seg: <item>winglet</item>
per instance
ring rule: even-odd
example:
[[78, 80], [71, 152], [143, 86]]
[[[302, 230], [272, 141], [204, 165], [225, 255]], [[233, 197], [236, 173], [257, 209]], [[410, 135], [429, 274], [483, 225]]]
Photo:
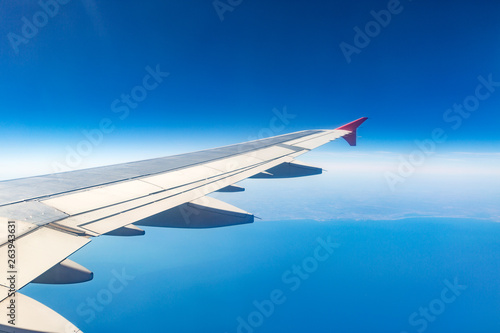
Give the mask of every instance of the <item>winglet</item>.
[[368, 119], [367, 117], [363, 117], [356, 120], [342, 126], [338, 128], [335, 129], [338, 130], [344, 130], [352, 132], [348, 134], [346, 134], [343, 138], [352, 146], [356, 146], [356, 130], [362, 123]]

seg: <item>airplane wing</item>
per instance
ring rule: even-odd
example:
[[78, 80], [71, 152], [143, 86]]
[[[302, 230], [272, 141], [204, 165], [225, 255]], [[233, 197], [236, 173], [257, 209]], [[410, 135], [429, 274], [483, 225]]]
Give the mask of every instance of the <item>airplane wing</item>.
[[0, 309], [7, 312], [0, 315], [0, 332], [81, 332], [78, 328], [50, 308], [18, 292], [29, 283], [61, 284], [85, 282], [92, 279], [93, 273], [84, 267], [68, 259], [70, 255], [90, 242], [92, 238], [102, 235], [131, 236], [145, 234], [137, 225], [164, 227], [193, 228], [221, 227], [253, 222], [254, 215], [205, 195], [217, 191], [232, 192], [244, 190], [234, 184], [248, 178], [286, 178], [320, 174], [322, 169], [304, 164], [296, 160], [298, 156], [342, 136], [351, 145], [356, 145], [356, 129], [368, 118], [361, 118], [333, 130], [307, 130], [219, 148], [149, 160], [0, 182], [0, 264], [3, 270], [0, 276]]

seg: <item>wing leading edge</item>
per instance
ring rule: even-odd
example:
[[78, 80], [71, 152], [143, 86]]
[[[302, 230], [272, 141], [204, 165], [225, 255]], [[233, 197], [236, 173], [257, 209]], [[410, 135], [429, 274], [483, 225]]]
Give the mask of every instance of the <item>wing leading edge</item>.
[[[8, 316], [0, 319], [0, 331], [17, 332], [80, 332], [75, 326], [45, 306], [17, 292], [28, 283], [49, 283], [56, 284], [89, 281], [93, 274], [85, 268], [70, 261], [67, 257], [88, 243], [92, 237], [103, 235], [133, 236], [145, 234], [137, 225], [164, 227], [200, 228], [227, 226], [253, 222], [254, 215], [205, 195], [217, 191], [240, 191], [245, 189], [233, 185], [247, 178], [287, 178], [320, 174], [322, 169], [297, 161], [296, 157], [342, 136], [351, 146], [356, 145], [357, 128], [368, 118], [364, 117], [332, 130], [313, 130], [297, 132], [260, 140], [187, 154], [98, 168], [0, 182], [0, 211], [2, 230], [0, 234], [0, 255], [3, 263], [7, 263], [14, 244], [20, 259], [14, 268], [6, 266], [0, 280], [0, 306], [7, 306], [18, 298], [19, 311], [30, 309], [22, 312], [22, 321], [10, 322]], [[10, 237], [8, 226], [10, 222], [16, 225], [15, 244]], [[10, 280], [9, 272], [13, 272], [15, 283]]]

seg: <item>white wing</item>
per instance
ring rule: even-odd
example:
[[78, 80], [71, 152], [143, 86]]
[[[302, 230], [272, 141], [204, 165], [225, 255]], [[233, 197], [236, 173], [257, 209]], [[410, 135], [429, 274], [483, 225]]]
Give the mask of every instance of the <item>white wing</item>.
[[80, 332], [77, 328], [52, 310], [17, 291], [30, 282], [55, 284], [84, 282], [92, 279], [93, 273], [66, 258], [96, 237], [104, 234], [126, 236], [141, 235], [145, 232], [135, 225], [166, 227], [201, 228], [226, 226], [253, 222], [254, 215], [205, 195], [217, 191], [238, 191], [243, 190], [233, 184], [248, 178], [285, 178], [321, 174], [322, 169], [306, 165], [295, 160], [298, 156], [342, 136], [351, 145], [356, 145], [356, 128], [368, 118], [361, 118], [334, 130], [308, 130], [245, 143], [180, 155], [98, 168], [0, 182], [0, 255], [0, 263], [4, 270], [0, 276], [0, 307], [9, 311], [9, 316], [0, 315], [0, 331], [13, 332]]

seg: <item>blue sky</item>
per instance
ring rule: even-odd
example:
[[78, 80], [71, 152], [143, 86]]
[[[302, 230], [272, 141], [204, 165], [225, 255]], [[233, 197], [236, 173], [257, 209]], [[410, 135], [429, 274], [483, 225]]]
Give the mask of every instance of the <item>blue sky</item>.
[[[492, 1], [432, 1], [428, 0], [374, 1], [200, 1], [69, 1], [65, 4], [21, 0], [0, 2], [0, 98], [2, 102], [0, 122], [0, 179], [6, 179], [182, 153], [306, 129], [336, 127], [363, 116], [371, 118], [360, 128], [357, 148], [338, 140], [301, 158], [329, 171], [320, 177], [272, 182], [246, 181], [247, 193], [216, 196], [268, 220], [389, 220], [419, 216], [469, 218], [500, 222], [499, 122], [500, 92], [500, 4]], [[229, 231], [210, 236], [218, 240], [243, 235], [250, 229], [236, 229], [235, 236]], [[105, 277], [96, 280], [105, 285], [112, 267], [98, 263]], [[96, 250], [77, 257], [90, 266]], [[422, 301], [418, 300], [403, 311], [402, 322]], [[439, 292], [443, 280], [454, 276], [436, 276], [434, 288]], [[86, 294], [94, 294], [103, 286], [91, 284]], [[292, 263], [308, 254], [292, 254], [287, 260]], [[123, 265], [137, 272], [138, 259]], [[146, 238], [137, 247], [153, 251]], [[315, 248], [312, 235], [303, 249]], [[201, 272], [194, 270], [200, 258], [187, 271], [193, 275]], [[42, 288], [30, 291], [50, 298]], [[71, 310], [63, 315], [82, 321]], [[111, 252], [109, 262], [116, 262], [120, 256]], [[56, 301], [54, 306], [60, 313], [64, 307]], [[261, 275], [247, 283], [257, 285]], [[285, 239], [293, 241], [295, 236], [290, 232]], [[270, 332], [279, 320], [266, 327]], [[85, 154], [74, 154], [86, 146]], [[276, 272], [287, 267], [276, 264]], [[431, 291], [424, 301], [433, 298]], [[242, 276], [233, 277], [232, 284]]]
[[[287, 107], [297, 118], [286, 130], [332, 127], [362, 116], [372, 117], [363, 134], [371, 138], [369, 145], [382, 142], [387, 145], [427, 137], [436, 126], [452, 131], [445, 149], [455, 150], [462, 143], [469, 149], [493, 150], [498, 140], [495, 131], [499, 116], [495, 111], [500, 99], [498, 91], [480, 103], [479, 108], [455, 131], [443, 119], [444, 111], [474, 93], [480, 75], [500, 82], [498, 5], [490, 1], [460, 2], [403, 1], [389, 23], [348, 63], [339, 45], [344, 42], [354, 46], [355, 26], [363, 28], [374, 19], [370, 12], [387, 9], [388, 1], [359, 1], [355, 3], [327, 1], [309, 3], [282, 1], [244, 1], [232, 11], [225, 12], [221, 21], [211, 1], [193, 1], [186, 3], [167, 1], [151, 1], [144, 3], [128, 1], [102, 3], [72, 0], [60, 7], [56, 15], [24, 44], [11, 43], [12, 33], [22, 37], [23, 16], [31, 21], [41, 7], [34, 1], [2, 2], [1, 51], [2, 62], [0, 83], [3, 105], [2, 120], [3, 136], [28, 144], [34, 135], [51, 149], [57, 149], [59, 139], [77, 140], [82, 130], [96, 128], [103, 117], [114, 119], [117, 129], [108, 139], [119, 138], [121, 143], [136, 141], [139, 134], [143, 141], [154, 141], [191, 130], [188, 140], [201, 137], [236, 142], [266, 126], [273, 108]], [[111, 109], [112, 102], [138, 85], [146, 74], [145, 66], [157, 66], [171, 74], [139, 104], [125, 121], [118, 121]]]

